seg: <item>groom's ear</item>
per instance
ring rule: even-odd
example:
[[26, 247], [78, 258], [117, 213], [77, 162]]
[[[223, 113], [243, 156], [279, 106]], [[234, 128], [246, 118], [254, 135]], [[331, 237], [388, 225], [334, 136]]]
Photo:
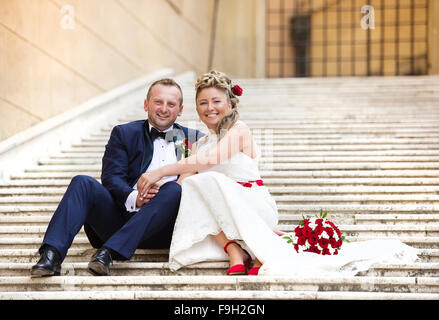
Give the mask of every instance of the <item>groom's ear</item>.
[[183, 105], [182, 103], [179, 107], [179, 111], [177, 115], [177, 116], [181, 116], [183, 111], [184, 106]]
[[144, 111], [147, 112], [148, 112], [148, 101], [146, 98], [144, 101]]

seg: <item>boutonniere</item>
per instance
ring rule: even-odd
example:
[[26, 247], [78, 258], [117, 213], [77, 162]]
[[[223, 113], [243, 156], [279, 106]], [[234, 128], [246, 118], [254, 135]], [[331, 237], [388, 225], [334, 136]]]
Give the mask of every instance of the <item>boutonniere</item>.
[[185, 139], [183, 140], [179, 140], [175, 142], [175, 145], [178, 150], [180, 150], [181, 154], [185, 156], [183, 157], [186, 158], [190, 156], [191, 155], [191, 151], [192, 145], [188, 140], [189, 139]]

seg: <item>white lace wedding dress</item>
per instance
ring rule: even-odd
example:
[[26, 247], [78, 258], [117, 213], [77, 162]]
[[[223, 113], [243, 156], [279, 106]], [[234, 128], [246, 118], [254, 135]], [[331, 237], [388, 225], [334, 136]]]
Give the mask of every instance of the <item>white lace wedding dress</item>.
[[[323, 276], [327, 275], [336, 276], [354, 275], [369, 268], [372, 264], [381, 262], [398, 263], [410, 263], [417, 259], [418, 250], [396, 240], [378, 240], [344, 243], [338, 255], [331, 256], [305, 252], [298, 254], [291, 245], [272, 231], [277, 228], [278, 220], [277, 206], [266, 187], [255, 184], [250, 188], [237, 183], [257, 180], [261, 179], [258, 168], [258, 160], [251, 158], [243, 153], [239, 153], [226, 161], [207, 170], [185, 179], [182, 183], [182, 197], [171, 244], [169, 258], [170, 269], [174, 271], [184, 266], [203, 261], [228, 261], [229, 258], [212, 236], [223, 231], [228, 239], [237, 240], [253, 257], [257, 257], [263, 264], [258, 275]], [[201, 151], [209, 149], [217, 143], [217, 137], [211, 133], [199, 140], [197, 150]]]

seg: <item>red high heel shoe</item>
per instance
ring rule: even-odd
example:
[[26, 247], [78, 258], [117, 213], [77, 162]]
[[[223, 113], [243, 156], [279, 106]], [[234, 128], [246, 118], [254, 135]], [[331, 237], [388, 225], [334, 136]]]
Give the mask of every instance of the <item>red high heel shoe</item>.
[[233, 243], [237, 245], [246, 253], [247, 257], [244, 261], [244, 264], [238, 264], [231, 267], [227, 270], [226, 275], [245, 275], [247, 270], [248, 269], [250, 265], [252, 260], [250, 254], [237, 243], [238, 242], [233, 241], [229, 241], [224, 247], [224, 251], [228, 254], [227, 249], [228, 246]]
[[248, 270], [248, 275], [258, 275], [258, 274], [260, 267], [252, 267], [252, 268]]

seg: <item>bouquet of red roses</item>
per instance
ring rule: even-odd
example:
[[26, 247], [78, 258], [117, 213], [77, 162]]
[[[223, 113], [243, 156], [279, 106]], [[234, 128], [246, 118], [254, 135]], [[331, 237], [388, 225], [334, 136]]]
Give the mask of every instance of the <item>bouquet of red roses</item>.
[[299, 222], [299, 226], [295, 228], [294, 233], [291, 233], [284, 235], [283, 239], [286, 239], [288, 243], [294, 244], [294, 248], [298, 253], [305, 252], [312, 252], [324, 255], [337, 255], [344, 241], [349, 242], [343, 235], [335, 224], [326, 218], [327, 212], [323, 213], [321, 208], [320, 216], [310, 218], [301, 217], [304, 218]]

